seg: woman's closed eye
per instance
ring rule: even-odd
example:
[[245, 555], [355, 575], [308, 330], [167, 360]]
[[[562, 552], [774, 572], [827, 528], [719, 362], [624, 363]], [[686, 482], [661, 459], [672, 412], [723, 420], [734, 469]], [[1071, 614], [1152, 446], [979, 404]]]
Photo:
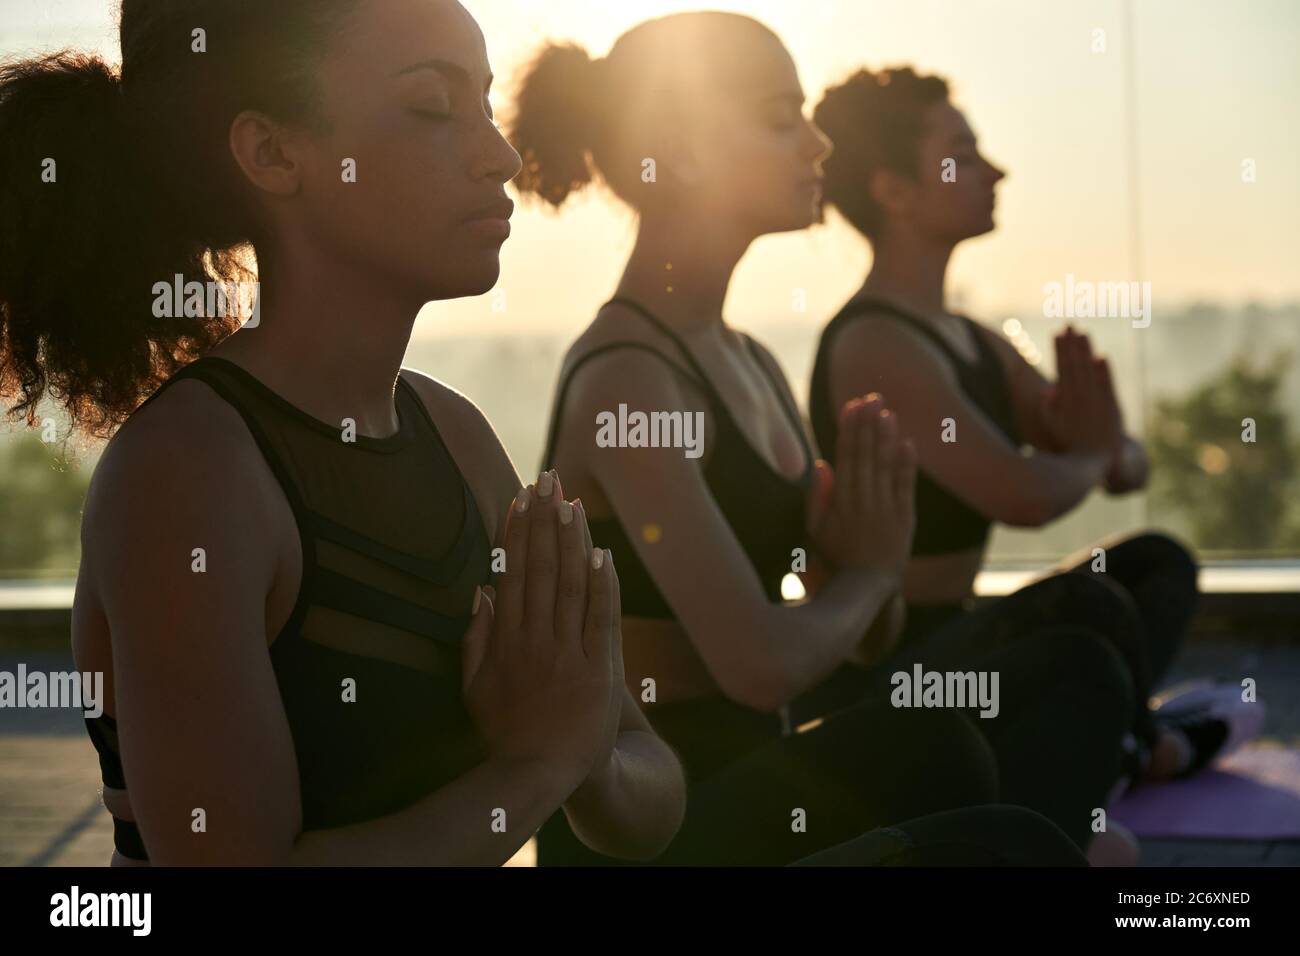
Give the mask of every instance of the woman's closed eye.
[[410, 105], [410, 111], [419, 116], [431, 119], [446, 120], [452, 118], [451, 105], [445, 98], [437, 98], [415, 103]]

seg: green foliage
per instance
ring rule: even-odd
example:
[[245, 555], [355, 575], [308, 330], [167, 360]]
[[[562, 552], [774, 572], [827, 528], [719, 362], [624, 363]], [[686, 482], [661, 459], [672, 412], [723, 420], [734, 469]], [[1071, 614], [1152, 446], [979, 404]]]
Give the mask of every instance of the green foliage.
[[79, 562], [79, 527], [91, 468], [70, 461], [59, 446], [45, 444], [35, 433], [6, 441], [0, 448], [0, 577], [52, 576], [74, 576]]
[[[1300, 510], [1297, 506], [1300, 471], [1300, 449], [1293, 443], [1279, 393], [1291, 356], [1282, 353], [1264, 368], [1253, 368], [1241, 355], [1222, 373], [1181, 399], [1158, 400], [1147, 443], [1152, 465], [1152, 504], [1182, 513], [1190, 523], [1194, 546], [1212, 551], [1293, 553], [1300, 548]], [[1255, 441], [1243, 440], [1246, 418], [1255, 422]]]

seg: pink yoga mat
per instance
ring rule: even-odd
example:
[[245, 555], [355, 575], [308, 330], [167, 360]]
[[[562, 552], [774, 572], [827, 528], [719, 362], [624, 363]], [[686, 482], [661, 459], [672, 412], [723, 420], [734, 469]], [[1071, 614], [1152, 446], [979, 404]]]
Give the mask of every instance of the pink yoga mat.
[[1110, 807], [1109, 816], [1129, 827], [1139, 837], [1176, 839], [1273, 840], [1300, 839], [1300, 750], [1255, 745], [1223, 758], [1212, 767], [1186, 780], [1138, 787]]

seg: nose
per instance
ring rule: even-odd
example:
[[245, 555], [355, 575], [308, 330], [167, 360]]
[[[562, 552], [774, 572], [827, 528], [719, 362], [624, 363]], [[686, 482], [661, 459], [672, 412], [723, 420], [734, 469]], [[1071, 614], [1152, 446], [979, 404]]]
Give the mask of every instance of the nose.
[[809, 159], [814, 162], [823, 163], [834, 151], [833, 141], [819, 128], [815, 122], [808, 120], [806, 124], [809, 135], [808, 140]]
[[484, 117], [484, 134], [472, 166], [471, 174], [475, 180], [488, 179], [505, 184], [515, 178], [522, 169], [522, 158], [506, 139], [499, 128], [489, 117]]

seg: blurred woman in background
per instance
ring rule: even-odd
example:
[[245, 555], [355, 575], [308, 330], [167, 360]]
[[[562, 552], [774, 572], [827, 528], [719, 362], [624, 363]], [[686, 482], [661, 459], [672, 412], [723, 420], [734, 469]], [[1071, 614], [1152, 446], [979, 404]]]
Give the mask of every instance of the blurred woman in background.
[[1126, 769], [1130, 776], [1156, 780], [1191, 773], [1249, 733], [1239, 718], [1259, 719], [1259, 707], [1243, 714], [1232, 694], [1198, 691], [1153, 714], [1147, 698], [1173, 660], [1192, 620], [1197, 598], [1197, 565], [1188, 550], [1165, 534], [1149, 533], [1109, 540], [1065, 562], [1057, 572], [979, 610], [973, 610], [973, 587], [994, 521], [1020, 527], [1042, 527], [1078, 506], [1095, 487], [1118, 496], [1144, 487], [1149, 467], [1141, 445], [1125, 432], [1108, 362], [1094, 354], [1087, 336], [1068, 328], [1056, 337], [1057, 381], [1049, 382], [1006, 338], [946, 306], [945, 277], [955, 247], [994, 228], [995, 188], [1006, 174], [982, 155], [966, 116], [950, 102], [947, 82], [903, 67], [874, 73], [862, 69], [826, 93], [814, 116], [838, 145], [827, 165], [825, 198], [872, 246], [872, 267], [861, 288], [822, 332], [808, 404], [813, 428], [829, 460], [839, 460], [835, 419], [844, 402], [865, 391], [884, 391], [918, 452], [917, 529], [903, 581], [908, 617], [901, 644], [909, 656], [928, 659], [958, 646], [999, 646], [1023, 640], [1043, 624], [1074, 621], [1104, 635], [1122, 654], [1133, 681], [1135, 718]]
[[[734, 269], [753, 241], [763, 235], [805, 229], [815, 220], [828, 141], [803, 113], [804, 95], [791, 57], [775, 34], [753, 19], [726, 13], [690, 13], [648, 21], [625, 33], [602, 60], [573, 45], [548, 44], [524, 75], [509, 137], [525, 159], [517, 187], [558, 208], [597, 176], [637, 213], [637, 240], [616, 292], [566, 354], [552, 415], [544, 466], [558, 468], [582, 501], [596, 544], [610, 548], [620, 565], [627, 679], [657, 730], [681, 755], [692, 791], [680, 837], [660, 860], [675, 862], [781, 862], [904, 817], [999, 799], [1040, 809], [1082, 847], [1090, 843], [1089, 814], [1109, 785], [1132, 692], [1112, 651], [1090, 633], [1062, 627], [1052, 638], [1060, 656], [985, 663], [1016, 675], [1002, 684], [1002, 716], [976, 730], [964, 715], [947, 710], [898, 710], [883, 697], [829, 714], [815, 727], [795, 734], [789, 706], [851, 659], [869, 667], [888, 653], [899, 631], [897, 594], [912, 538], [913, 451], [878, 394], [841, 403], [835, 428], [842, 455], [834, 474], [817, 456], [778, 363], [762, 345], [723, 321], [723, 306]], [[987, 751], [1025, 746], [1056, 706], [1068, 706], [1090, 723], [1087, 732], [1059, 739], [1062, 760], [1035, 754], [1039, 774], [1011, 788]], [[676, 417], [680, 433], [639, 442], [598, 436], [601, 421], [626, 421], [628, 412]], [[540, 862], [590, 861], [559, 815], [541, 833]], [[806, 570], [807, 602], [783, 602], [782, 579]], [[702, 421], [702, 442], [687, 442], [684, 428]]]

